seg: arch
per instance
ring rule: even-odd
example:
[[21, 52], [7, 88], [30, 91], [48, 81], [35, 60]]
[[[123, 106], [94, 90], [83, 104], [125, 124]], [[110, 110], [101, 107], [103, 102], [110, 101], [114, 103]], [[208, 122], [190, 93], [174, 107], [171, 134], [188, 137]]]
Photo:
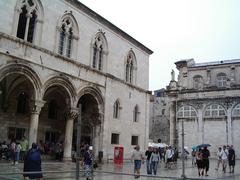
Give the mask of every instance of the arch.
[[79, 32], [79, 27], [76, 19], [73, 15], [71, 11], [66, 11], [61, 17], [58, 21], [58, 23], [57, 27], [60, 28], [61, 28], [62, 23], [66, 23], [67, 20], [71, 21], [70, 22], [69, 28], [70, 27], [72, 27], [74, 35], [77, 36], [78, 36]]
[[28, 66], [24, 64], [20, 63], [16, 64], [8, 64], [2, 68], [0, 70], [0, 81], [1, 81], [6, 77], [12, 74], [20, 74], [26, 77], [32, 84], [34, 89], [34, 93], [33, 98], [36, 99], [40, 99], [42, 98], [42, 94], [41, 90], [42, 88], [42, 84], [40, 79], [37, 73]]
[[240, 117], [240, 103], [239, 103], [235, 105], [232, 110], [232, 117]]
[[38, 20], [43, 21], [44, 13], [43, 5], [42, 4], [40, 0], [31, 0], [32, 4], [33, 2], [33, 7], [29, 5], [31, 4], [29, 2], [31, 1], [23, 0], [18, 0], [16, 4], [16, 8], [14, 8], [18, 11], [21, 11], [22, 8], [25, 4], [29, 9], [34, 10], [35, 8], [38, 18]]
[[113, 105], [113, 118], [118, 119], [120, 115], [120, 111], [121, 107], [120, 108], [121, 103], [120, 105], [120, 100], [118, 99], [116, 99]]
[[178, 111], [177, 112], [177, 117], [180, 118], [196, 118], [197, 116], [197, 112], [195, 108], [193, 106], [189, 105], [185, 105], [185, 106], [180, 107]]
[[73, 85], [68, 79], [67, 77], [61, 76], [56, 76], [52, 77], [45, 82], [43, 86], [43, 94], [45, 94], [49, 88], [56, 86], [59, 86], [63, 88], [67, 93], [68, 99], [69, 97], [68, 101], [69, 99], [68, 105], [72, 107], [74, 106], [73, 103], [75, 102], [76, 98], [76, 91]]
[[40, 0], [18, 0], [15, 7], [14, 22], [13, 24], [12, 35], [16, 36], [19, 38], [31, 43], [38, 44], [36, 45], [40, 44], [40, 42], [42, 34], [42, 28], [44, 16], [44, 10], [42, 4]]
[[133, 122], [138, 122], [139, 121], [139, 117], [140, 111], [138, 104], [137, 103], [134, 107], [133, 114]]
[[107, 62], [108, 46], [107, 40], [104, 32], [101, 31], [103, 30], [99, 30], [92, 39], [91, 46], [91, 67], [92, 67], [99, 70], [104, 70], [106, 66]]
[[77, 45], [77, 41], [79, 38], [79, 29], [77, 21], [74, 16], [73, 17], [72, 11], [66, 11], [61, 18], [59, 18], [57, 26], [57, 30], [56, 35], [57, 36], [56, 41], [56, 51], [61, 55], [65, 56], [69, 58], [76, 57]]
[[137, 62], [135, 54], [132, 49], [127, 53], [127, 55], [125, 61], [125, 81], [132, 84], [135, 84], [136, 80], [137, 70]]
[[[83, 95], [89, 94], [92, 95], [97, 102], [98, 106], [98, 109], [101, 114], [105, 113], [104, 112], [104, 102], [101, 91], [99, 88], [90, 86], [86, 86], [88, 87], [83, 87], [79, 92], [77, 96], [79, 101], [80, 99]], [[76, 105], [77, 107], [77, 104]]]
[[203, 116], [203, 117], [207, 118], [220, 117], [225, 117], [226, 115], [226, 111], [224, 107], [222, 105], [218, 104], [211, 104], [207, 106], [206, 107], [204, 111]]

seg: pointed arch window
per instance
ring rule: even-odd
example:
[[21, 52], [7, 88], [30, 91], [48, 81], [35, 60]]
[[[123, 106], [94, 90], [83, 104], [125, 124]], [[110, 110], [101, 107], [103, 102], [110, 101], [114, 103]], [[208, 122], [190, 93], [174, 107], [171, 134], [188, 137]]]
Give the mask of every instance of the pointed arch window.
[[133, 115], [133, 122], [138, 122], [139, 120], [139, 116], [140, 114], [138, 105], [137, 104], [134, 108]]
[[76, 53], [78, 36], [78, 26], [76, 21], [71, 12], [66, 12], [60, 20], [60, 22], [57, 28], [58, 32], [57, 30], [58, 35], [57, 36], [57, 50], [58, 54], [71, 58], [76, 57]]
[[28, 103], [27, 105], [28, 101], [27, 96], [25, 92], [23, 92], [18, 95], [17, 104], [17, 113], [20, 114], [26, 114], [28, 109]]
[[125, 66], [125, 81], [129, 83], [133, 84], [134, 80], [135, 77], [133, 76], [135, 75], [134, 70], [136, 69], [135, 65], [136, 67], [135, 63], [136, 59], [135, 61], [135, 57], [133, 53], [134, 52], [130, 52], [127, 57], [127, 60]]
[[101, 71], [104, 69], [104, 65], [106, 60], [107, 48], [107, 42], [103, 32], [100, 31], [95, 37], [93, 41], [92, 49], [93, 47], [92, 54], [92, 67]]
[[17, 37], [22, 39], [28, 42], [32, 43], [34, 42], [39, 43], [40, 37], [40, 31], [42, 24], [43, 12], [41, 4], [38, 0], [19, 0], [18, 2], [17, 0], [16, 12], [15, 10], [16, 16], [14, 17], [16, 17], [14, 25], [13, 32]]
[[113, 118], [118, 119], [120, 116], [120, 104], [118, 100], [116, 100], [113, 106]]

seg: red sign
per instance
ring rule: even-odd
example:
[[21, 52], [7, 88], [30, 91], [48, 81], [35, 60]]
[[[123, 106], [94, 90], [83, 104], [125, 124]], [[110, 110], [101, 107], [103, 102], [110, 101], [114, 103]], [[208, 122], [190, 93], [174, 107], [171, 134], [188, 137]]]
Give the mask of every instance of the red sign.
[[124, 149], [123, 147], [114, 147], [114, 163], [117, 164], [122, 164], [123, 163], [123, 159]]

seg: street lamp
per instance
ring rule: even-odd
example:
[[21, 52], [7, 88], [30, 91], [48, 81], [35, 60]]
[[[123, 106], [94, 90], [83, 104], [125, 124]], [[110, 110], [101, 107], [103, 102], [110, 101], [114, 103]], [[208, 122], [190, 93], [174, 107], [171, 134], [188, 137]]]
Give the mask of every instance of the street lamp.
[[184, 134], [185, 136], [184, 131], [184, 120], [182, 117], [181, 121], [182, 129], [182, 135], [181, 133], [182, 139], [182, 176], [181, 174], [182, 179], [186, 179], [185, 170], [185, 164], [184, 151], [185, 151], [184, 148]]

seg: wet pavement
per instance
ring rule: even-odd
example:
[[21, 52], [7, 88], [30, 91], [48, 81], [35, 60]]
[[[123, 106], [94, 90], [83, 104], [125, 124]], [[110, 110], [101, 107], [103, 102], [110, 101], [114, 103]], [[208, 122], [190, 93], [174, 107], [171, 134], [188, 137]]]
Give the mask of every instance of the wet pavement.
[[[133, 163], [125, 163], [121, 166], [117, 166], [112, 163], [107, 163], [102, 165], [95, 169], [94, 176], [94, 180], [132, 180], [136, 178], [132, 175], [133, 169]], [[197, 168], [191, 164], [191, 160], [184, 161], [186, 164], [185, 173], [188, 179], [224, 179], [230, 180], [234, 179], [235, 180], [240, 179], [240, 171], [239, 160], [236, 161], [235, 173], [233, 174], [228, 173], [228, 170], [225, 174], [221, 171], [215, 171], [216, 160], [210, 159], [210, 165], [209, 176], [198, 177]], [[49, 173], [44, 174], [44, 179], [50, 179], [75, 180], [75, 163], [69, 162], [61, 163], [63, 162], [56, 162], [52, 161], [50, 162], [43, 162], [42, 167], [43, 171], [47, 171]], [[154, 176], [150, 177], [146, 175], [146, 171], [145, 164], [142, 166], [141, 171], [142, 176], [138, 179], [143, 180], [168, 179], [181, 179], [182, 172], [181, 161], [178, 161], [177, 165], [170, 169], [166, 169], [164, 163], [161, 163], [158, 169], [157, 175], [155, 178]], [[22, 179], [22, 175], [16, 173], [21, 173], [24, 165], [20, 163], [14, 166], [7, 162], [0, 162], [0, 180], [17, 180]], [[85, 180], [83, 173], [84, 172], [80, 172], [80, 180]]]

